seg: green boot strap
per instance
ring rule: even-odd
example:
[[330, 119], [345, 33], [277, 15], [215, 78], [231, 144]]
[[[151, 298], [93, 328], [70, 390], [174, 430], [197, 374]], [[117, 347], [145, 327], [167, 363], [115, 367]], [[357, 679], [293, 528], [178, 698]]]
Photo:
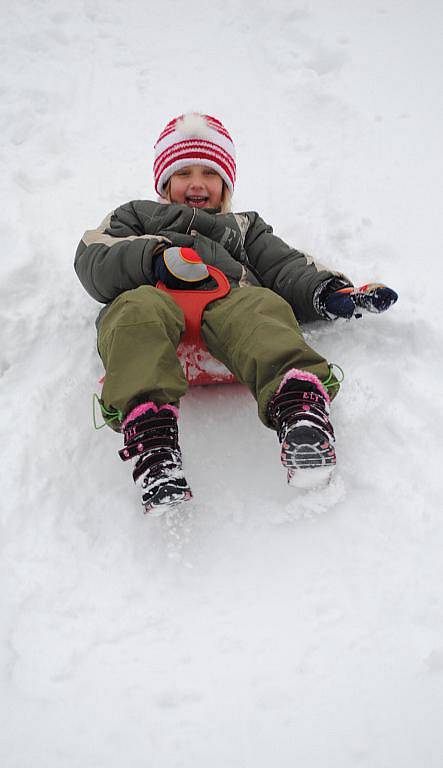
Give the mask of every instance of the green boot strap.
[[[105, 406], [103, 402], [95, 392], [93, 395], [92, 407], [93, 415], [93, 423], [96, 430], [98, 430], [116, 421], [122, 422], [124, 418], [123, 413], [117, 409], [112, 409], [108, 410]], [[98, 403], [100, 408], [101, 414], [104, 421], [101, 425], [97, 423], [97, 412], [96, 403]]]
[[[322, 380], [322, 383], [328, 393], [335, 388], [339, 388], [345, 377], [343, 369], [339, 365], [334, 363], [328, 364], [329, 369], [329, 373], [326, 379]], [[341, 376], [339, 379], [335, 373], [334, 373], [334, 369], [337, 369]]]

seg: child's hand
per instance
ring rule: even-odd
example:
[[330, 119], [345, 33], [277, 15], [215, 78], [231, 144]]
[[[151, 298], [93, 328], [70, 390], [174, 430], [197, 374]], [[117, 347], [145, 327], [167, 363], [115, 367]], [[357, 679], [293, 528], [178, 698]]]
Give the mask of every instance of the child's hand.
[[346, 288], [341, 290], [329, 292], [323, 299], [323, 308], [331, 319], [339, 317], [349, 319], [353, 316], [355, 309], [355, 304], [349, 292], [353, 292], [353, 288]]
[[156, 278], [164, 283], [168, 288], [175, 289], [193, 289], [200, 286], [208, 279], [209, 275], [207, 267], [194, 249], [185, 247], [172, 246], [166, 249], [156, 257], [154, 264], [154, 273]]
[[332, 292], [326, 295], [324, 299], [324, 308], [328, 314], [337, 317], [351, 318], [353, 316], [357, 318], [361, 317], [361, 313], [355, 310], [362, 309], [370, 312], [379, 313], [386, 311], [389, 307], [397, 301], [398, 295], [395, 291], [382, 284], [374, 283], [369, 283], [357, 288], [353, 287], [346, 287]]

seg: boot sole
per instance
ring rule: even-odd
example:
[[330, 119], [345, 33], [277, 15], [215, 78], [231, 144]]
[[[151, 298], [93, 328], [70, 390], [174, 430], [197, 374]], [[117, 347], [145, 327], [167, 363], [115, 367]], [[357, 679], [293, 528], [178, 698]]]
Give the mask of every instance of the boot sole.
[[294, 429], [288, 436], [282, 446], [281, 457], [282, 464], [288, 469], [288, 482], [292, 487], [307, 488], [324, 487], [329, 481], [336, 464], [336, 456], [334, 446], [320, 431], [313, 427], [304, 426]]
[[159, 517], [163, 515], [168, 508], [179, 505], [184, 502], [188, 501], [192, 499], [192, 492], [189, 490], [183, 491], [175, 489], [168, 495], [163, 496], [163, 498], [156, 500], [154, 499], [144, 505], [144, 513], [150, 517]]

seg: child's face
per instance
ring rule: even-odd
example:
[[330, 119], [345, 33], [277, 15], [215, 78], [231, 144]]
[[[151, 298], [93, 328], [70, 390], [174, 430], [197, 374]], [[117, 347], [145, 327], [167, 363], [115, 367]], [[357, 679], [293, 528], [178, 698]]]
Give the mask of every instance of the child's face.
[[171, 178], [169, 195], [172, 203], [185, 204], [191, 207], [206, 208], [217, 208], [221, 206], [223, 187], [223, 180], [217, 172], [208, 166], [198, 165], [189, 165], [173, 174]]

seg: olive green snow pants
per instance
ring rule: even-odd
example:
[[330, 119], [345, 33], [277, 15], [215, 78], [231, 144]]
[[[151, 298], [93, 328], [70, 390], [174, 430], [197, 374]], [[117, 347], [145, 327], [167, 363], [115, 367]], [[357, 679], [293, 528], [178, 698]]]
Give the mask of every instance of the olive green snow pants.
[[[151, 286], [141, 286], [120, 294], [107, 309], [99, 326], [98, 347], [106, 372], [102, 393], [103, 404], [108, 409], [117, 409], [125, 415], [136, 404], [150, 400], [160, 404], [177, 403], [186, 392], [188, 385], [176, 352], [185, 325], [183, 312], [169, 295]], [[202, 317], [202, 337], [212, 355], [223, 363], [242, 383], [246, 384], [257, 401], [260, 419], [268, 426], [266, 411], [268, 403], [286, 372], [292, 368], [307, 370], [324, 380], [328, 375], [329, 369], [327, 361], [307, 345], [290, 306], [285, 300], [269, 289], [258, 287], [232, 288], [227, 296], [208, 305]]]

